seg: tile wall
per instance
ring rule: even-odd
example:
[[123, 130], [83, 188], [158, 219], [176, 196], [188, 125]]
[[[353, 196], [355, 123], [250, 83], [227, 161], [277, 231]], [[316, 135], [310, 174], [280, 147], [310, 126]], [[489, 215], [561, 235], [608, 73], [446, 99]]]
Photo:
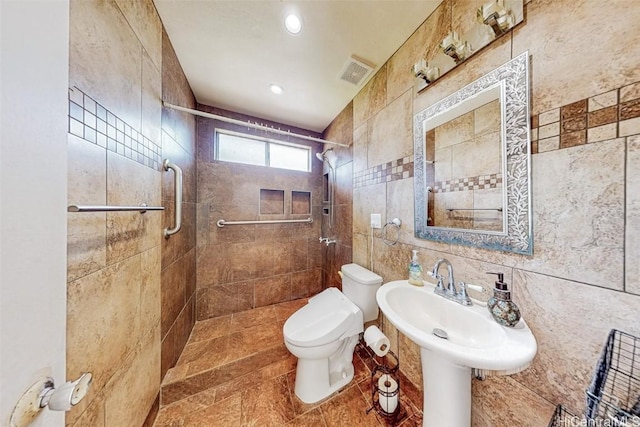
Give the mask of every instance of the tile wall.
[[[198, 168], [197, 189], [197, 257], [195, 270], [197, 278], [196, 319], [202, 320], [313, 295], [322, 289], [322, 249], [318, 240], [321, 226], [322, 180], [319, 162], [312, 153], [312, 172], [302, 172], [217, 161], [213, 159], [215, 129], [220, 128], [260, 136], [270, 136], [209, 118], [197, 117]], [[297, 219], [309, 218], [309, 214], [296, 213], [295, 201], [298, 194], [310, 192], [312, 223], [229, 225], [220, 228], [215, 224], [221, 219], [228, 221]], [[214, 114], [271, 126], [317, 137], [314, 133], [198, 104], [198, 109]], [[311, 142], [313, 154], [320, 150], [319, 145]], [[284, 200], [269, 201], [272, 196], [283, 196]], [[309, 146], [304, 140], [290, 141]]]
[[[474, 382], [474, 426], [495, 425], [500, 418], [522, 426], [544, 425], [558, 401], [579, 410], [594, 363], [609, 329], [615, 327], [640, 335], [636, 320], [640, 302], [640, 272], [635, 261], [640, 257], [640, 182], [636, 173], [640, 164], [640, 131], [638, 123], [639, 54], [627, 47], [640, 43], [639, 9], [622, 0], [608, 2], [606, 8], [587, 0], [527, 1], [524, 23], [420, 94], [413, 93], [411, 67], [418, 58], [428, 55], [449, 30], [466, 1], [446, 0], [380, 70], [324, 132], [324, 138], [352, 145], [351, 149], [336, 148], [336, 223], [333, 230], [322, 229], [320, 164], [314, 160], [314, 173], [301, 180], [299, 173], [277, 173], [211, 161], [211, 121], [163, 109], [159, 99], [193, 108], [195, 101], [151, 1], [77, 0], [70, 2], [70, 68], [69, 204], [126, 204], [141, 201], [170, 208], [163, 214], [111, 213], [70, 214], [68, 237], [68, 378], [91, 369], [95, 383], [87, 399], [67, 415], [67, 425], [141, 425], [155, 402], [162, 373], [174, 364], [195, 320], [311, 295], [326, 286], [338, 285], [337, 268], [352, 260], [377, 272], [387, 281], [404, 277], [412, 248], [418, 248], [424, 266], [446, 255], [464, 280], [489, 286], [485, 271], [503, 271], [539, 343], [539, 352], [531, 368], [518, 375]], [[413, 154], [412, 115], [528, 49], [531, 58], [533, 166], [534, 256], [527, 257], [414, 239], [413, 234], [413, 176], [403, 167]], [[216, 219], [256, 218], [259, 188], [312, 192], [313, 225], [216, 228]], [[162, 239], [161, 230], [172, 223], [172, 177], [157, 166], [158, 153], [181, 165], [185, 172], [183, 231], [169, 240]], [[422, 381], [417, 347], [385, 321], [383, 325], [401, 358], [404, 374], [419, 386]], [[369, 214], [381, 212], [385, 221], [399, 216], [404, 222], [397, 246], [384, 245], [380, 229], [370, 236]], [[339, 242], [327, 248], [318, 244], [317, 237], [328, 231]]]
[[[66, 415], [66, 424], [72, 426], [143, 425], [149, 413], [154, 414], [162, 375], [174, 364], [188, 337], [194, 321], [195, 265], [195, 120], [191, 117], [163, 110], [162, 97], [175, 104], [194, 106], [194, 100], [152, 1], [72, 0], [70, 4], [70, 40], [69, 77], [68, 204], [132, 205], [141, 204], [172, 207], [163, 212], [70, 213], [68, 217], [67, 352], [67, 376], [73, 379], [86, 370], [93, 373], [93, 386], [87, 398]], [[161, 162], [166, 156], [184, 169], [183, 230], [169, 240], [162, 238], [162, 229], [173, 224], [172, 199], [172, 176], [162, 171]]]
[[355, 188], [373, 184], [385, 183], [413, 177], [414, 168], [413, 163], [413, 155], [387, 162], [383, 164], [374, 166], [370, 168], [354, 173], [353, 186]]
[[[190, 114], [163, 108], [161, 134], [163, 158], [169, 159], [183, 170], [182, 228], [168, 239], [162, 239], [161, 287], [161, 316], [162, 360], [161, 373], [163, 377], [169, 368], [175, 365], [189, 337], [190, 332], [195, 322], [195, 294], [196, 228], [196, 169], [195, 118]], [[195, 109], [195, 100], [167, 34], [162, 31], [162, 99], [169, 103]], [[163, 221], [163, 227], [171, 227], [175, 224], [174, 211], [174, 172], [165, 172], [162, 176], [162, 203], [166, 208]]]
[[620, 137], [632, 136], [640, 133], [640, 83], [634, 83], [629, 85], [602, 93], [532, 116], [531, 124], [532, 144], [532, 153], [536, 154], [561, 149], [610, 140]]
[[[412, 65], [431, 51], [458, 20], [457, 15], [469, 3], [459, 0], [446, 0], [376, 74], [353, 100], [353, 261], [373, 269], [387, 281], [404, 278], [412, 249], [418, 249], [424, 267], [445, 256], [453, 263], [458, 278], [490, 288], [492, 281], [484, 272], [502, 270], [538, 342], [538, 353], [531, 367], [521, 374], [473, 382], [473, 426], [513, 425], [546, 426], [555, 404], [562, 402], [575, 411], [580, 412], [594, 366], [610, 328], [618, 328], [640, 336], [637, 313], [640, 308], [640, 273], [636, 261], [640, 256], [640, 215], [638, 98], [640, 54], [619, 44], [621, 37], [627, 46], [640, 43], [640, 9], [623, 0], [608, 2], [606, 8], [590, 0], [530, 1], [525, 5], [525, 22], [417, 95], [413, 89]], [[528, 49], [531, 60], [532, 168], [534, 255], [529, 257], [416, 239], [413, 235], [413, 176], [378, 180], [376, 167], [411, 156], [413, 148], [411, 116]], [[384, 320], [383, 326], [399, 354], [403, 371], [418, 387], [422, 384], [419, 349]], [[383, 212], [383, 222], [397, 216], [404, 220], [399, 243], [393, 246], [384, 245], [379, 229], [370, 235], [369, 214]]]
[[[323, 215], [321, 235], [336, 241], [336, 244], [322, 245], [322, 258], [323, 288], [332, 287], [337, 287], [341, 289], [341, 281], [338, 274], [342, 265], [352, 263], [352, 249], [353, 245], [352, 236], [353, 192], [352, 188], [353, 182], [353, 156], [350, 148], [326, 144], [323, 149], [333, 148], [334, 157], [330, 158], [335, 169], [334, 218], [332, 227], [328, 215]], [[323, 136], [325, 140], [347, 145], [352, 145], [353, 137], [353, 109], [350, 102], [345, 108], [324, 131]], [[325, 162], [323, 166], [323, 174], [331, 174], [331, 170]]]

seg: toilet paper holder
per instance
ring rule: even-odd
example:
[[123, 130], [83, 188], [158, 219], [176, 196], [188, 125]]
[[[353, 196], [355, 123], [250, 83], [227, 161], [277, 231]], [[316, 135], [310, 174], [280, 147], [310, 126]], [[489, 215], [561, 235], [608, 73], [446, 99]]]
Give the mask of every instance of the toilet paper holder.
[[360, 343], [361, 347], [368, 355], [372, 366], [371, 373], [371, 396], [372, 406], [366, 411], [367, 415], [373, 409], [393, 425], [395, 425], [407, 415], [401, 404], [400, 397], [399, 360], [393, 351], [389, 350], [384, 357], [377, 356], [370, 347], [369, 348], [363, 339]]

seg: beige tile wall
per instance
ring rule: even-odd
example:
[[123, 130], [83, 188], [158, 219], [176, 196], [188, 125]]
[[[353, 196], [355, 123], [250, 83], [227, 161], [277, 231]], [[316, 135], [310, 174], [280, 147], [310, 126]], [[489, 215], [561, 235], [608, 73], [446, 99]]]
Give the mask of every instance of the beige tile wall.
[[163, 111], [161, 99], [168, 96], [173, 103], [194, 107], [194, 99], [163, 29], [152, 1], [76, 0], [70, 3], [70, 92], [68, 202], [72, 204], [133, 205], [171, 206], [173, 198], [172, 177], [162, 171], [162, 158], [168, 157], [183, 168], [185, 185], [183, 231], [168, 241], [163, 238], [162, 230], [173, 223], [172, 209], [168, 212], [69, 213], [68, 225], [67, 344], [67, 378], [74, 378], [84, 371], [92, 371], [94, 380], [89, 396], [67, 414], [66, 425], [116, 426], [143, 425], [149, 412], [154, 413], [162, 374], [176, 361], [194, 323], [195, 265], [195, 122], [192, 117]]
[[[195, 322], [195, 309], [196, 215], [196, 166], [195, 119], [192, 115], [162, 108], [161, 137], [163, 157], [169, 159], [183, 170], [182, 229], [168, 239], [162, 239], [161, 284], [161, 374], [163, 378], [169, 368], [175, 365], [188, 339], [191, 330]], [[195, 99], [166, 32], [163, 30], [160, 36], [162, 44], [162, 80], [161, 97], [167, 102], [189, 108], [196, 108]], [[162, 228], [173, 226], [175, 222], [174, 215], [174, 172], [167, 172], [162, 175], [162, 203], [166, 208]]]
[[[353, 200], [353, 259], [383, 276], [386, 281], [404, 278], [412, 249], [419, 249], [422, 264], [428, 268], [440, 257], [451, 259], [459, 279], [491, 288], [492, 281], [484, 272], [503, 271], [513, 293], [540, 345], [532, 367], [518, 375], [473, 382], [473, 426], [513, 425], [536, 426], [547, 424], [555, 404], [562, 402], [578, 413], [583, 407], [584, 394], [608, 330], [615, 327], [638, 335], [637, 313], [640, 308], [640, 274], [635, 261], [639, 256], [638, 151], [637, 100], [640, 55], [618, 43], [621, 38], [632, 44], [640, 41], [640, 9], [623, 0], [609, 2], [606, 8], [589, 0], [526, 1], [525, 22], [418, 95], [412, 91], [411, 65], [452, 28], [448, 17], [460, 10], [461, 2], [447, 0], [437, 9], [354, 99], [353, 158], [354, 181]], [[410, 145], [400, 125], [417, 113], [527, 49], [531, 59], [531, 84], [533, 139], [532, 178], [534, 230], [534, 255], [529, 257], [416, 239], [413, 235], [413, 177], [380, 183], [360, 179], [368, 168], [398, 159]], [[402, 362], [402, 369], [413, 382], [422, 386], [418, 349], [384, 320], [383, 326]], [[397, 215], [404, 220], [398, 245], [386, 246], [379, 231], [374, 232], [372, 266], [369, 214], [382, 210], [384, 222]], [[593, 32], [594, 26], [607, 29]], [[393, 138], [386, 137], [393, 127]]]
[[[639, 257], [640, 203], [636, 170], [639, 166], [637, 102], [638, 56], [628, 48], [640, 41], [639, 12], [624, 0], [610, 1], [605, 9], [590, 0], [528, 1], [523, 24], [417, 96], [412, 89], [411, 64], [428, 54], [456, 23], [461, 1], [445, 0], [323, 133], [325, 138], [353, 145], [351, 149], [337, 148], [336, 228], [332, 232], [339, 243], [328, 248], [317, 244], [321, 224], [319, 175], [302, 186], [285, 175], [266, 175], [267, 188], [313, 189], [313, 227], [257, 230], [243, 226], [219, 234], [215, 222], [222, 214], [232, 219], [254, 212], [258, 201], [249, 194], [265, 182], [249, 171], [228, 170], [211, 162], [207, 126], [198, 126], [198, 161], [202, 167], [196, 180], [195, 119], [161, 107], [160, 99], [194, 108], [195, 101], [151, 1], [77, 0], [71, 2], [70, 87], [77, 87], [142, 135], [162, 147], [162, 155], [182, 165], [185, 171], [184, 230], [166, 242], [158, 231], [172, 222], [172, 208], [163, 214], [77, 214], [69, 216], [68, 321], [68, 377], [90, 369], [96, 377], [90, 396], [66, 416], [68, 425], [140, 425], [153, 404], [162, 374], [176, 361], [198, 311], [205, 317], [312, 294], [323, 286], [338, 285], [337, 268], [351, 259], [378, 272], [387, 280], [405, 277], [411, 248], [418, 248], [425, 267], [444, 255], [454, 263], [459, 278], [488, 287], [487, 270], [503, 270], [539, 342], [539, 354], [530, 369], [517, 376], [474, 382], [474, 425], [493, 425], [498, 418], [522, 425], [543, 425], [556, 402], [562, 401], [577, 410], [606, 331], [613, 326], [640, 334], [632, 320], [640, 305], [639, 272], [634, 261]], [[532, 134], [537, 143], [533, 161], [534, 257], [525, 257], [414, 239], [413, 232], [412, 176], [353, 188], [353, 174], [412, 155], [411, 119], [414, 114], [527, 49], [532, 58], [532, 113], [539, 122]], [[171, 176], [91, 140], [84, 132], [79, 137], [69, 136], [69, 203], [123, 203], [131, 198], [146, 198], [148, 203], [172, 206]], [[418, 348], [384, 323], [407, 376], [421, 385]], [[374, 232], [373, 261], [368, 217], [380, 211], [385, 222], [398, 215], [404, 222], [397, 246], [385, 246], [380, 231]], [[561, 108], [586, 99], [586, 125], [579, 115], [562, 115]], [[244, 183], [232, 191], [219, 191], [233, 174], [241, 174]], [[139, 399], [125, 411], [117, 411], [134, 393]], [[145, 180], [144, 188], [130, 185], [129, 176]], [[248, 256], [260, 262], [227, 266]], [[617, 121], [612, 121], [612, 105], [619, 105]], [[196, 311], [196, 270], [198, 277], [198, 307]], [[256, 241], [274, 241], [269, 245], [255, 245]]]

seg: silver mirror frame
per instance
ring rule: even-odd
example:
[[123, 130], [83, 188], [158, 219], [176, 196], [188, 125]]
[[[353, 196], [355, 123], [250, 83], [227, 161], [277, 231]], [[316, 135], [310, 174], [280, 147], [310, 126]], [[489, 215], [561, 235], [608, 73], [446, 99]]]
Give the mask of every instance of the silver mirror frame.
[[[419, 113], [414, 116], [414, 170], [415, 234], [418, 238], [528, 255], [533, 253], [531, 189], [530, 122], [529, 105], [529, 55], [527, 50], [515, 58]], [[503, 106], [502, 134], [506, 137], [503, 145], [506, 168], [503, 185], [506, 189], [506, 233], [500, 233], [427, 226], [428, 199], [425, 178], [425, 159], [424, 122], [455, 107], [485, 90], [499, 84], [504, 88], [501, 99]]]

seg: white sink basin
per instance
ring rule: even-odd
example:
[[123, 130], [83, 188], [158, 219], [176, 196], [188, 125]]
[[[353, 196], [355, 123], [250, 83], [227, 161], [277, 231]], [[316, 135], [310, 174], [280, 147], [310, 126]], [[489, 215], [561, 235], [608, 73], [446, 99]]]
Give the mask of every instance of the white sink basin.
[[[504, 327], [495, 322], [486, 307], [478, 305], [464, 306], [434, 294], [434, 286], [425, 282], [425, 287], [417, 287], [409, 284], [406, 280], [385, 283], [377, 292], [377, 303], [387, 319], [401, 332], [421, 347], [441, 354], [453, 363], [473, 368], [514, 373], [527, 367], [535, 356], [537, 348], [535, 338], [523, 319], [514, 328]], [[434, 328], [442, 329], [449, 335], [447, 340], [438, 337], [433, 334]]]
[[[494, 321], [486, 307], [481, 305], [465, 306], [446, 299], [434, 293], [435, 286], [426, 282], [424, 288], [411, 285], [405, 280], [386, 283], [376, 293], [377, 302], [385, 317], [402, 333], [421, 347], [421, 358], [424, 385], [423, 426], [469, 427], [471, 416], [471, 368], [496, 371], [504, 375], [516, 373], [526, 368], [532, 362], [537, 350], [536, 340], [523, 319], [513, 328], [504, 327]], [[434, 328], [445, 331], [449, 338], [443, 339], [433, 334]]]

